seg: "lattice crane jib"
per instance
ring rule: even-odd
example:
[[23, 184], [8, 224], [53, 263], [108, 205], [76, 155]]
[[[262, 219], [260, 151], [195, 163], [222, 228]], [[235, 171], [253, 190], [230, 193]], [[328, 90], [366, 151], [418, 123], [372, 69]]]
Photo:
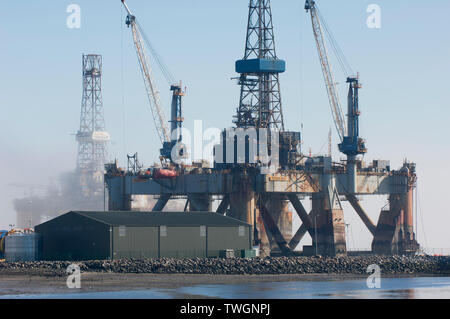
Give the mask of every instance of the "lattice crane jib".
[[[350, 157], [351, 161], [355, 156], [367, 153], [365, 141], [359, 137], [359, 107], [358, 90], [362, 87], [359, 83], [359, 76], [350, 76], [348, 72], [353, 72], [344, 55], [317, 7], [315, 0], [306, 0], [305, 5], [305, 10], [310, 13], [314, 37], [321, 66], [331, 110], [332, 115], [339, 138], [341, 142], [338, 146], [340, 151]], [[328, 37], [335, 55], [343, 71], [346, 75], [349, 84], [348, 105], [347, 124], [345, 121], [345, 117], [338, 94], [337, 85], [331, 65], [326, 42], [325, 35]]]
[[133, 40], [145, 86], [155, 125], [159, 138], [162, 144], [165, 142], [170, 142], [171, 136], [161, 105], [159, 92], [156, 85], [145, 47], [144, 40], [140, 27], [131, 11], [124, 0], [121, 0], [128, 14], [126, 24], [131, 28], [133, 36]]

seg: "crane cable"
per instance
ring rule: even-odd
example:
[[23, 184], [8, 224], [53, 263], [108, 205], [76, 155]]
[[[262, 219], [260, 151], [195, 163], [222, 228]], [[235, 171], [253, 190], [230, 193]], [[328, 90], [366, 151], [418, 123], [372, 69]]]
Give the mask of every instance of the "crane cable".
[[426, 234], [425, 229], [423, 218], [422, 208], [421, 204], [421, 200], [419, 190], [418, 184], [417, 182], [416, 189], [416, 194], [418, 201], [418, 212], [420, 216], [421, 224], [422, 231], [425, 242], [425, 244], [428, 248], [428, 242]]
[[126, 120], [125, 101], [125, 97], [124, 90], [125, 92], [124, 69], [124, 36], [123, 38], [124, 29], [122, 21], [123, 21], [123, 11], [121, 11], [121, 100], [122, 122], [122, 127], [123, 149], [123, 153], [126, 153], [127, 146], [126, 133]]
[[319, 9], [316, 4], [315, 8], [320, 21], [325, 31], [327, 37], [330, 43], [332, 49], [336, 58], [337, 59], [342, 71], [346, 76], [347, 77], [350, 75], [354, 74], [352, 69], [341, 48], [338, 44], [336, 40], [321, 13]]
[[135, 17], [135, 22], [138, 29], [145, 43], [149, 49], [152, 56], [157, 64], [168, 84], [171, 85], [175, 84], [176, 81], [175, 78], [167, 66], [164, 62], [162, 58], [158, 53], [155, 48], [150, 41], [143, 29]]

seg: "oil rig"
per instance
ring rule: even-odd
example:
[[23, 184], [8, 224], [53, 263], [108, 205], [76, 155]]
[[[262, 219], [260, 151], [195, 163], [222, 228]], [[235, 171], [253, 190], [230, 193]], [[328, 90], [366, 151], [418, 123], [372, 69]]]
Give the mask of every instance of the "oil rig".
[[[307, 0], [304, 7], [311, 18], [313, 32], [333, 119], [340, 139], [339, 149], [347, 159], [336, 164], [330, 156], [308, 156], [301, 151], [301, 132], [285, 130], [280, 87], [280, 76], [286, 69], [286, 62], [277, 57], [270, 0], [250, 0], [244, 57], [234, 63], [240, 90], [239, 102], [233, 122], [234, 126], [223, 130], [220, 136], [220, 143], [214, 147], [214, 162], [211, 166], [204, 163], [186, 164], [187, 152], [182, 135], [182, 98], [185, 93], [180, 85], [171, 80], [170, 89], [173, 93], [171, 106], [170, 129], [165, 119], [146, 49], [149, 44], [143, 31], [127, 4], [121, 0], [128, 13], [126, 23], [132, 31], [133, 39], [157, 131], [162, 143], [160, 165], [144, 168], [138, 162], [136, 156], [130, 157], [127, 171], [118, 167], [117, 161], [106, 165], [105, 181], [108, 189], [108, 210], [113, 211], [130, 211], [133, 195], [152, 195], [158, 198], [154, 211], [161, 211], [170, 199], [186, 198], [185, 211], [212, 211], [212, 200], [221, 200], [216, 212], [245, 221], [253, 227], [253, 244], [259, 246], [262, 256], [278, 254], [289, 255], [299, 253], [295, 250], [307, 232], [312, 238], [312, 246], [303, 246], [302, 253], [306, 255], [338, 256], [347, 254], [344, 215], [341, 201], [348, 201], [373, 236], [372, 247], [373, 254], [414, 254], [419, 248], [414, 232], [413, 215], [413, 194], [416, 184], [415, 163], [405, 162], [399, 170], [392, 170], [388, 161], [376, 160], [366, 167], [361, 158], [367, 153], [366, 142], [359, 135], [359, 91], [362, 87], [358, 75], [347, 75], [348, 86], [347, 115], [342, 110], [328, 53], [326, 38], [333, 39], [314, 1]], [[386, 195], [390, 204], [382, 208], [377, 222], [372, 221], [360, 203], [361, 196]], [[289, 202], [303, 223], [298, 230], [292, 232], [292, 215], [289, 210]], [[310, 197], [312, 210], [308, 212], [301, 201]]]
[[103, 177], [101, 173], [107, 157], [107, 144], [110, 139], [109, 135], [106, 131], [103, 109], [102, 90], [102, 56], [97, 54], [82, 55], [82, 61], [83, 91], [80, 121], [80, 128], [76, 135], [76, 140], [78, 144], [77, 164], [76, 171], [80, 179], [81, 192], [87, 196], [102, 194], [103, 190]]
[[[107, 161], [109, 134], [105, 129], [104, 110], [102, 96], [102, 56], [97, 54], [82, 54], [82, 97], [79, 129], [75, 135], [78, 148], [75, 170], [66, 172], [60, 176], [57, 184], [51, 186], [41, 185], [34, 185], [18, 183], [11, 184], [11, 186], [30, 189], [30, 196], [23, 198], [17, 198], [13, 202], [17, 217], [16, 226], [20, 228], [30, 228], [51, 218], [56, 217], [70, 209], [91, 210], [102, 210], [104, 206], [104, 166]], [[36, 188], [41, 189], [42, 196], [33, 195], [32, 190]]]

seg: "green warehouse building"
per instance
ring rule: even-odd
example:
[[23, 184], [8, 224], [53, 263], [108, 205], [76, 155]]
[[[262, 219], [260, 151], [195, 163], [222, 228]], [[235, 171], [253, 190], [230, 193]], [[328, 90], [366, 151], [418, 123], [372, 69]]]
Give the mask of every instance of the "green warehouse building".
[[205, 257], [219, 257], [220, 251], [231, 250], [237, 251], [248, 250], [252, 249], [252, 229], [250, 225], [239, 220], [214, 213], [207, 212], [92, 212], [72, 211], [35, 227], [35, 231], [40, 235], [39, 255], [41, 260], [98, 260], [128, 258], [148, 258], [169, 257], [182, 258]]

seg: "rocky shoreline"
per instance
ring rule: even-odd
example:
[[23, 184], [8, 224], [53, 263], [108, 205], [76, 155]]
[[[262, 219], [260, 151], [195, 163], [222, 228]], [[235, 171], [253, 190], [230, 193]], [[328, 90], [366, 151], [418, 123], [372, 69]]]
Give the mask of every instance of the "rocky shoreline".
[[383, 275], [418, 274], [450, 275], [450, 257], [417, 256], [413, 257], [403, 256], [361, 256], [359, 257], [337, 257], [333, 258], [319, 257], [274, 257], [246, 259], [240, 258], [223, 259], [209, 258], [181, 259], [167, 258], [138, 260], [130, 259], [73, 262], [65, 261], [46, 261], [5, 263], [0, 263], [0, 274], [11, 272], [23, 274], [44, 274], [48, 276], [65, 276], [67, 267], [72, 263], [79, 264], [81, 272], [116, 273], [130, 273], [137, 274], [141, 273], [162, 274], [199, 274], [222, 275], [248, 275], [293, 274], [351, 274], [360, 275], [365, 274], [368, 266], [374, 264], [379, 265]]

